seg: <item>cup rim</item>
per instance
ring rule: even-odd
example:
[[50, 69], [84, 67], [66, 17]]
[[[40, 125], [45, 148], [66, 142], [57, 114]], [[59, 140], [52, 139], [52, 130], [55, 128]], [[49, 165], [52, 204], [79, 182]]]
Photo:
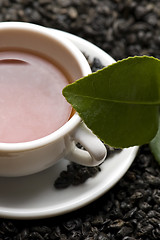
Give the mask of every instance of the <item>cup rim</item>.
[[[56, 35], [51, 32], [48, 31], [46, 27], [39, 25], [31, 23], [23, 22], [0, 22], [0, 31], [3, 30], [20, 30], [31, 31], [39, 33], [44, 36], [46, 36], [59, 42], [73, 57], [77, 62], [83, 74], [83, 76], [82, 77], [87, 75], [91, 73], [91, 70], [89, 64], [86, 59], [84, 55], [82, 53], [69, 39], [65, 38], [62, 39], [61, 35], [60, 34], [59, 36], [57, 31]], [[15, 143], [0, 143], [0, 151], [16, 152], [29, 150], [39, 148], [49, 144], [63, 137], [68, 133], [74, 129], [81, 121], [80, 117], [76, 112], [64, 125], [57, 130], [50, 134], [41, 138], [34, 140], [25, 142]]]

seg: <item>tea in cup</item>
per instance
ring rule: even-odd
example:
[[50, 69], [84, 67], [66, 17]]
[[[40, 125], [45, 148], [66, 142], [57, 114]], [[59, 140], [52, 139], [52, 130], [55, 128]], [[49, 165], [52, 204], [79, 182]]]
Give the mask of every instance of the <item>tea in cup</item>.
[[[106, 156], [106, 149], [102, 142], [86, 127], [77, 113], [75, 113], [71, 106], [65, 99], [62, 94], [62, 89], [68, 84], [92, 72], [87, 61], [83, 55], [74, 44], [60, 35], [50, 32], [44, 27], [29, 23], [13, 22], [2, 22], [0, 25], [0, 122], [0, 176], [22, 176], [35, 173], [43, 170], [51, 166], [64, 157], [69, 160], [83, 165], [90, 166], [98, 165], [103, 162]], [[76, 146], [77, 142], [81, 143], [87, 151], [80, 149]]]
[[7, 49], [0, 49], [0, 124], [0, 143], [16, 143], [32, 141], [46, 136], [57, 130], [67, 122], [70, 117], [72, 110], [71, 106], [65, 100], [61, 93], [63, 88], [71, 81], [71, 77], [66, 74], [57, 64], [43, 56], [38, 55], [32, 51], [21, 50], [17, 49]]

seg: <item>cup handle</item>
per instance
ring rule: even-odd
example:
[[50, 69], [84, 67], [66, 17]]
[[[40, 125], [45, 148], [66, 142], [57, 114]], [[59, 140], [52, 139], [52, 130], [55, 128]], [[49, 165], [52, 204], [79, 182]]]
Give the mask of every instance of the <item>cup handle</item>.
[[[81, 165], [88, 166], [96, 166], [100, 164], [105, 160], [107, 153], [106, 147], [104, 145], [98, 138], [97, 136], [93, 134], [91, 130], [82, 122], [81, 122], [77, 128], [76, 129], [76, 130], [71, 133], [69, 144], [69, 151], [66, 156], [67, 159], [73, 162], [75, 162]], [[76, 146], [76, 143], [80, 143], [86, 150], [81, 149]]]

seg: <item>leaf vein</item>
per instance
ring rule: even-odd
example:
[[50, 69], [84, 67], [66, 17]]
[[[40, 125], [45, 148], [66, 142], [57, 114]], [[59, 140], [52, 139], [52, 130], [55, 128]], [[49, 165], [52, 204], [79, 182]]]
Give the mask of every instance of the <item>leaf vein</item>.
[[72, 98], [74, 94], [74, 97], [85, 98], [91, 99], [93, 100], [106, 102], [115, 103], [123, 104], [134, 105], [156, 105], [154, 106], [158, 105], [156, 106], [160, 105], [160, 101], [152, 101], [154, 102], [148, 101], [136, 101], [138, 102], [133, 101], [123, 100], [123, 101], [119, 99], [113, 99], [101, 98], [90, 96], [85, 95], [75, 94], [72, 93]]

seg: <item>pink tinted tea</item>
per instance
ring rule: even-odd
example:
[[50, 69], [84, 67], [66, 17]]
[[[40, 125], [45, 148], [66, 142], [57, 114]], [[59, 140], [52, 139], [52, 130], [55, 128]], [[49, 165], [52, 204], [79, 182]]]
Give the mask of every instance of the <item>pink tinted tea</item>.
[[62, 94], [62, 90], [69, 82], [68, 76], [53, 62], [43, 57], [31, 52], [12, 50], [1, 50], [0, 53], [0, 142], [7, 143], [13, 143], [30, 141], [38, 139], [54, 132], [67, 122], [71, 114], [72, 109], [65, 99]]

